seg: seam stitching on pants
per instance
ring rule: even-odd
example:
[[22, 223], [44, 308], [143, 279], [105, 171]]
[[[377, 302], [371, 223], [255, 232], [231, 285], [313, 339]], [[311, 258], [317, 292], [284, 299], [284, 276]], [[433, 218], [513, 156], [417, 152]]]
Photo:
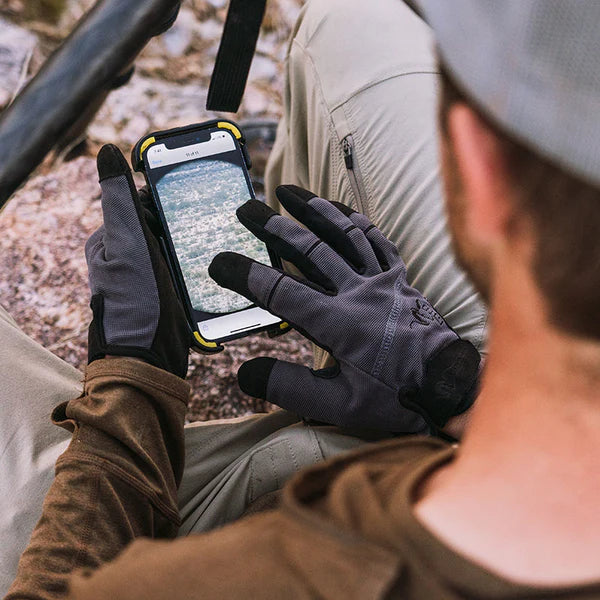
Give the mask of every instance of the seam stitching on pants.
[[[307, 425], [310, 435], [313, 441], [312, 447], [313, 455], [315, 459], [315, 462], [319, 462], [325, 459], [325, 455], [321, 446], [319, 438], [316, 434], [313, 428], [309, 425]], [[321, 455], [319, 459], [319, 456], [315, 447], [315, 443]]]
[[254, 470], [255, 472], [254, 466], [254, 462], [251, 456], [250, 463], [250, 471], [249, 475], [250, 479], [246, 501], [246, 508], [250, 504], [255, 501]]
[[299, 48], [311, 67], [316, 86], [319, 93], [319, 104], [325, 109], [324, 112], [327, 118], [326, 119], [329, 124], [329, 129], [333, 132], [333, 136], [339, 145], [341, 142], [338, 136], [333, 119], [331, 115], [332, 109], [331, 111], [328, 105], [323, 90], [322, 82], [315, 64], [309, 52], [298, 42], [294, 39], [294, 44]]
[[288, 447], [288, 450], [290, 454], [294, 468], [294, 469], [297, 473], [300, 469], [296, 454], [294, 450], [292, 445], [289, 440], [285, 440]]
[[[338, 175], [341, 158], [339, 155], [339, 147], [341, 143], [332, 115], [333, 110], [329, 108], [323, 90], [322, 82], [315, 64], [309, 52], [298, 41], [294, 39], [292, 44], [298, 48], [310, 65], [319, 99], [319, 104], [325, 116], [325, 121], [327, 122], [331, 141], [329, 155], [333, 158], [332, 167], [333, 178], [332, 179], [333, 189], [337, 189], [339, 181]], [[350, 188], [350, 194], [354, 199], [354, 206], [358, 208], [358, 199], [354, 197], [354, 191]], [[336, 199], [341, 201], [341, 197]], [[332, 147], [335, 143], [335, 149]]]
[[276, 462], [274, 456], [274, 452], [273, 450], [274, 446], [270, 446], [268, 447], [270, 462], [271, 460], [271, 468], [274, 480], [277, 487], [276, 489], [281, 489], [281, 487], [276, 467]]
[[331, 110], [334, 111], [341, 107], [349, 101], [363, 92], [382, 83], [398, 78], [414, 75], [440, 75], [439, 70], [417, 70], [404, 73], [397, 73], [369, 83], [354, 91], [346, 98], [337, 103]]

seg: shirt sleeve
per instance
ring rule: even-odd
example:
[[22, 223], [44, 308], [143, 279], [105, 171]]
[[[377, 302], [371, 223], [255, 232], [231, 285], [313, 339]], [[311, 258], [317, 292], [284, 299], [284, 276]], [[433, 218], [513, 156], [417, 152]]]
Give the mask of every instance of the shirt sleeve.
[[184, 460], [184, 418], [189, 395], [189, 385], [180, 378], [143, 362], [127, 358], [97, 360], [88, 366], [82, 396], [59, 406], [53, 411], [53, 421], [72, 432], [73, 436], [68, 448], [56, 463], [55, 478], [44, 502], [42, 515], [20, 560], [16, 577], [5, 600], [59, 598], [66, 595], [69, 576], [76, 569], [95, 569], [114, 558], [130, 542], [138, 537], [169, 538], [176, 536], [179, 524], [177, 489], [182, 476]]

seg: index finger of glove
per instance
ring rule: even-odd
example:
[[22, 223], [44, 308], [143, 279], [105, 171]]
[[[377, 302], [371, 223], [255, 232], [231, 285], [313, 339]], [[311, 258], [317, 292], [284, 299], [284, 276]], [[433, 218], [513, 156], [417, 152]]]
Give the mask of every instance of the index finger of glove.
[[331, 313], [333, 297], [324, 293], [308, 282], [300, 281], [282, 271], [262, 264], [242, 255], [231, 252], [222, 252], [214, 257], [208, 269], [209, 275], [221, 286], [232, 290], [244, 296], [262, 308], [266, 309], [288, 322], [318, 345], [328, 349], [329, 345], [327, 331], [335, 329], [332, 327], [322, 327], [327, 321], [327, 315]]
[[102, 196], [101, 202], [105, 229], [104, 239], [106, 252], [109, 259], [115, 254], [121, 254], [128, 250], [139, 249], [145, 238], [141, 216], [141, 207], [133, 181], [130, 169], [120, 150], [115, 145], [105, 145], [98, 154], [97, 163]]
[[282, 185], [277, 188], [276, 193], [281, 203], [288, 212], [337, 252], [356, 271], [365, 276], [375, 275], [381, 272], [380, 266], [371, 246], [360, 229], [333, 203], [297, 186], [291, 185]]
[[294, 221], [277, 213], [262, 202], [255, 200], [250, 200], [237, 209], [237, 215], [240, 222], [282, 258], [291, 262], [312, 282], [331, 292], [335, 292], [352, 277], [353, 271], [335, 251], [312, 232], [304, 228]]

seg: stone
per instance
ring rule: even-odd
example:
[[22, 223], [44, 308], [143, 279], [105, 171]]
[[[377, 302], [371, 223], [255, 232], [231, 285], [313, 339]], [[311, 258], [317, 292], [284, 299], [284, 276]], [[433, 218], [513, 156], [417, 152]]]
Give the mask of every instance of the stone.
[[37, 43], [36, 36], [24, 29], [12, 24], [0, 17], [0, 110], [6, 107], [20, 87], [24, 84], [27, 79], [28, 66]]
[[[141, 137], [149, 132], [206, 120], [209, 116], [204, 108], [206, 101], [206, 90], [200, 85], [189, 84], [183, 85], [167, 82], [135, 74], [127, 85], [112, 92], [87, 131], [92, 141], [99, 143], [114, 143], [128, 149]], [[106, 123], [110, 123], [112, 127], [106, 127]]]

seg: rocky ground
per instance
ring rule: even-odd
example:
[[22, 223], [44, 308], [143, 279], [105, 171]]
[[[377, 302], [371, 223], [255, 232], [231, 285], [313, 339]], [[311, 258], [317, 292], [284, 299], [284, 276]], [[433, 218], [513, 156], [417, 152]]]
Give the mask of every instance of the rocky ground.
[[[48, 158], [0, 214], [0, 301], [29, 335], [79, 369], [85, 365], [87, 325], [91, 315], [88, 306], [87, 272], [83, 252], [84, 242], [101, 221], [99, 190], [93, 157], [101, 145], [108, 142], [116, 143], [128, 155], [132, 144], [145, 133], [216, 117], [204, 109], [208, 84], [226, 10], [226, 0], [185, 0], [175, 26], [164, 35], [152, 40], [136, 62], [136, 72], [128, 85], [113, 92], [89, 128], [85, 145]], [[92, 3], [88, 0], [6, 0], [0, 4], [0, 111], [8, 105], [14, 93], [34, 73]], [[253, 356], [268, 355], [311, 364], [310, 344], [295, 332], [272, 340], [261, 334], [228, 344], [224, 352], [216, 356], [192, 355], [189, 377], [194, 393], [188, 416], [190, 420], [222, 418], [270, 409], [265, 403], [247, 398], [238, 390], [235, 375], [240, 364]], [[235, 119], [241, 121], [252, 119], [277, 120], [281, 113], [282, 62], [289, 33], [302, 0], [270, 0], [243, 104]]]

